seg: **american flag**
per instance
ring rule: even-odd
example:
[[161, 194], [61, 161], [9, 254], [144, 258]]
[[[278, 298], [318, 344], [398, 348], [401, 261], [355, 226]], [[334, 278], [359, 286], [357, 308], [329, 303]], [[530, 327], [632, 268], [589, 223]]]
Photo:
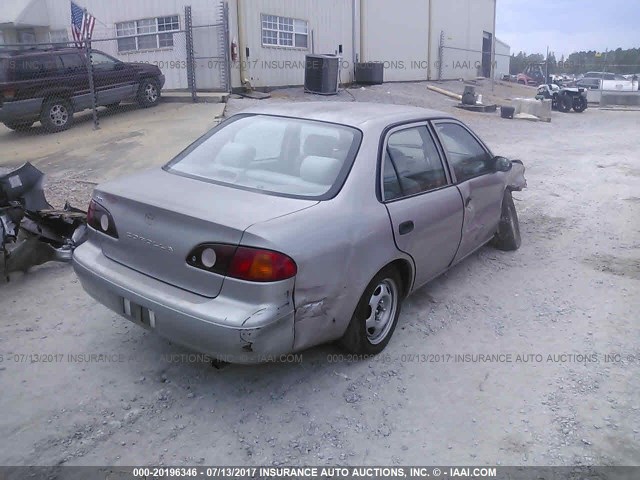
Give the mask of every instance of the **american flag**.
[[72, 1], [71, 4], [71, 15], [72, 33], [74, 40], [78, 43], [82, 42], [87, 39], [90, 39], [95, 25], [95, 18], [90, 14], [84, 10]]

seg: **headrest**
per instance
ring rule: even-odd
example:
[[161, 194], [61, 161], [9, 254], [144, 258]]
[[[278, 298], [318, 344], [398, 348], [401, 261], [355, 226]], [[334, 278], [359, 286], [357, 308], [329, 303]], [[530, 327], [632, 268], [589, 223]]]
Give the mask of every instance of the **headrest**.
[[255, 160], [256, 154], [256, 149], [254, 147], [240, 143], [231, 142], [224, 145], [220, 150], [216, 158], [216, 163], [226, 166], [241, 168], [246, 168], [251, 162]]
[[303, 152], [305, 156], [310, 156], [333, 157], [339, 143], [335, 137], [328, 135], [313, 135], [309, 135], [306, 139], [303, 146]]
[[343, 162], [335, 158], [319, 156], [308, 156], [303, 161], [300, 168], [300, 176], [303, 180], [314, 183], [324, 185], [332, 185], [336, 179], [342, 167]]

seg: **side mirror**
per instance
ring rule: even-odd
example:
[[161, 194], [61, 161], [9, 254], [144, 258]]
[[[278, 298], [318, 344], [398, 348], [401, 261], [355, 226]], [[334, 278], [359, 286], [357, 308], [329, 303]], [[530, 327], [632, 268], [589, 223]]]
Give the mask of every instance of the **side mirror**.
[[125, 68], [125, 66], [123, 62], [116, 62], [114, 66], [114, 69], [117, 70], [121, 70]]
[[512, 168], [512, 161], [504, 157], [498, 156], [497, 156], [493, 158], [493, 162], [494, 170], [497, 172], [507, 172], [511, 170]]

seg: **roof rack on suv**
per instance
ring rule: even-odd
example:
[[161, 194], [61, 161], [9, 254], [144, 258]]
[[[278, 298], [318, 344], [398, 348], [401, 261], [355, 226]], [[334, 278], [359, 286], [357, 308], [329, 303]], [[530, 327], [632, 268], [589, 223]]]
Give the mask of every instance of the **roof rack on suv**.
[[10, 56], [14, 56], [35, 53], [40, 53], [58, 51], [73, 50], [75, 51], [79, 48], [74, 46], [52, 45], [47, 46], [43, 45], [41, 46], [31, 46], [24, 48], [17, 48], [13, 46], [0, 46], [0, 54], [9, 54]]

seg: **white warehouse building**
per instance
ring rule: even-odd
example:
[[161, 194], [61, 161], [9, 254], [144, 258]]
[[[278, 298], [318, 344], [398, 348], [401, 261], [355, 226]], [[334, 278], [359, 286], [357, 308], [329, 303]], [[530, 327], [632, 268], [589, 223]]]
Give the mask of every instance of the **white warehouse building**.
[[[186, 5], [191, 7], [194, 75], [198, 89], [213, 90], [244, 87], [248, 83], [255, 88], [303, 85], [305, 54], [336, 54], [342, 57], [340, 79], [344, 84], [354, 81], [354, 62], [384, 62], [384, 81], [412, 81], [485, 77], [497, 74], [493, 52], [496, 0], [294, 0], [226, 0], [227, 21], [223, 22], [221, 0], [74, 0], [96, 18], [93, 47], [125, 61], [157, 63], [167, 77], [166, 89], [183, 89], [188, 87], [188, 45]], [[70, 0], [3, 0], [0, 15], [0, 44], [24, 44], [71, 41], [70, 16]]]
[[494, 79], [502, 79], [503, 76], [510, 74], [510, 70], [511, 50], [509, 45], [497, 38], [496, 37], [495, 48]]

